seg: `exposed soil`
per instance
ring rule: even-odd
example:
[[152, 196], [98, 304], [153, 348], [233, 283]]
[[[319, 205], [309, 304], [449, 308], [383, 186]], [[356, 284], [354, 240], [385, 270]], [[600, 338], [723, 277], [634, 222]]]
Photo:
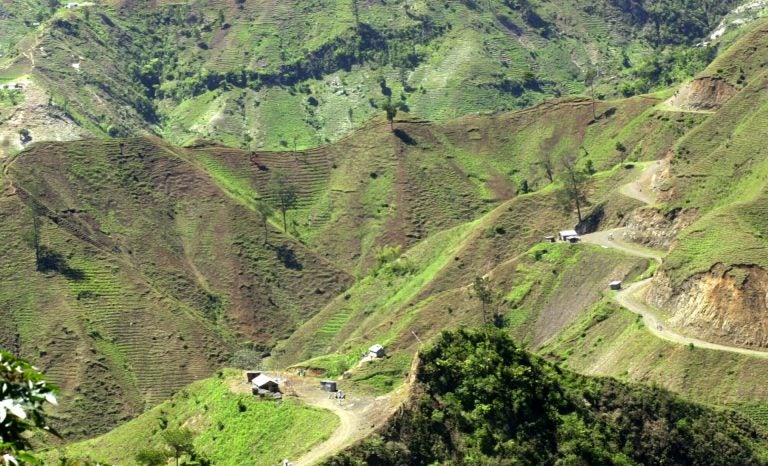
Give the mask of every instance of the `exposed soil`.
[[[48, 105], [48, 94], [32, 80], [25, 79], [17, 82], [23, 86], [24, 101], [17, 106], [0, 113], [0, 155], [1, 159], [21, 150], [27, 145], [33, 142], [46, 141], [65, 141], [82, 139], [89, 136], [88, 132], [79, 127], [67, 117], [61, 109]], [[28, 129], [31, 139], [22, 143], [19, 133], [23, 129]]]
[[737, 93], [737, 90], [723, 79], [707, 77], [703, 77], [692, 81], [679, 89], [674, 96], [669, 99], [665, 102], [665, 106], [680, 111], [701, 111], [710, 112], [718, 109]]
[[[623, 307], [643, 317], [646, 327], [656, 337], [675, 343], [720, 351], [725, 351], [763, 358], [768, 358], [768, 352], [760, 351], [707, 341], [684, 335], [674, 328], [653, 309], [645, 303], [645, 297], [653, 277], [634, 283], [614, 295], [615, 301]], [[626, 228], [618, 228], [582, 236], [582, 241], [603, 246], [603, 247], [616, 249], [631, 255], [653, 259], [661, 263], [663, 259], [663, 253], [624, 242], [620, 238], [625, 236]], [[658, 165], [654, 164], [645, 169], [638, 180], [622, 187], [619, 191], [623, 194], [648, 203], [652, 200], [652, 196], [648, 195], [653, 177], [658, 169]], [[679, 317], [676, 321], [671, 323], [680, 323]]]
[[[330, 410], [339, 417], [340, 424], [327, 440], [312, 447], [310, 451], [297, 460], [289, 459], [294, 466], [310, 466], [368, 436], [378, 427], [384, 424], [395, 412], [407, 397], [410, 385], [407, 383], [400, 388], [384, 396], [370, 397], [360, 393], [346, 393], [346, 398], [340, 403], [319, 387], [319, 378], [300, 376], [283, 372], [269, 374], [282, 380], [283, 391], [286, 396], [293, 396], [301, 401], [313, 406]], [[234, 382], [229, 386], [235, 393], [250, 393], [250, 385], [246, 383]], [[344, 391], [344, 382], [340, 381], [339, 388]]]

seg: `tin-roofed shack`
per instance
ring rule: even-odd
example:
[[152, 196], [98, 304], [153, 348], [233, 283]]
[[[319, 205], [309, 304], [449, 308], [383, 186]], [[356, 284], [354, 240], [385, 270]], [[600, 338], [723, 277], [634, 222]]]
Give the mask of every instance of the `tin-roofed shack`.
[[336, 392], [337, 390], [337, 385], [336, 381], [328, 380], [321, 380], [320, 383], [321, 389], [325, 391], [332, 392]]

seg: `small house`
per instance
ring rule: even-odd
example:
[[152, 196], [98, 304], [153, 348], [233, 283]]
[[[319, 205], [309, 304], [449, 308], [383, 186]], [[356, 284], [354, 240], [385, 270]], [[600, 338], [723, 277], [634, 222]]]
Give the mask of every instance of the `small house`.
[[328, 392], [337, 392], [337, 385], [336, 381], [328, 380], [321, 380], [320, 383], [321, 389]]
[[621, 290], [622, 286], [622, 281], [616, 280], [609, 282], [609, 286], [611, 290]]
[[564, 230], [559, 232], [559, 237], [561, 241], [565, 241], [573, 243], [578, 242], [580, 239], [578, 233], [574, 230]]
[[69, 9], [77, 8], [78, 7], [78, 3], [71, 2], [66, 4], [66, 8]]
[[279, 392], [279, 386], [278, 382], [274, 379], [264, 374], [260, 374], [251, 381], [253, 388], [255, 394], [258, 389], [258, 393], [261, 394], [261, 391], [265, 391], [273, 393]]
[[375, 344], [369, 348], [368, 353], [367, 355], [372, 358], [381, 358], [385, 356], [385, 352], [383, 346], [379, 344]]
[[248, 383], [252, 383], [254, 379], [260, 375], [261, 375], [261, 372], [257, 371], [246, 371], [245, 375]]
[[545, 242], [555, 243], [555, 236], [547, 236], [544, 238]]

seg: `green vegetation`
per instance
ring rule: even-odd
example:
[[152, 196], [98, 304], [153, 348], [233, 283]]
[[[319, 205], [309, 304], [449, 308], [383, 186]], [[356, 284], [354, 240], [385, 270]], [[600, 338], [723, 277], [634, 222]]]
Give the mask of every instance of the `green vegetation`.
[[[264, 401], [250, 394], [249, 387], [244, 384], [241, 371], [227, 370], [212, 378], [197, 382], [182, 390], [173, 397], [135, 420], [122, 425], [105, 436], [69, 446], [64, 454], [71, 458], [88, 457], [125, 465], [133, 464], [135, 454], [145, 448], [187, 457], [189, 451], [202, 452], [211, 465], [236, 465], [248, 463], [277, 464], [284, 458], [298, 457], [330, 434], [338, 424], [336, 416], [327, 411], [309, 407], [289, 398], [282, 402]], [[51, 452], [51, 462], [61, 453]]]
[[[746, 286], [768, 263], [764, 160], [760, 136], [765, 125], [764, 22], [755, 25], [703, 72], [723, 95], [736, 94], [721, 107], [691, 112], [676, 108], [673, 89], [618, 100], [690, 78], [718, 53], [717, 48], [689, 47], [711, 31], [734, 2], [659, 2], [621, 9], [623, 3], [498, 1], [478, 2], [282, 2], [274, 5], [191, 1], [187, 3], [160, 2], [140, 8], [103, 4], [87, 8], [49, 9], [36, 34], [27, 36], [0, 64], [2, 83], [26, 74], [50, 94], [46, 108], [35, 94], [0, 93], [0, 119], [33, 111], [35, 118], [70, 119], [101, 140], [44, 143], [36, 126], [10, 128], [11, 136], [31, 144], [4, 166], [4, 194], [0, 199], [0, 266], [9, 277], [0, 283], [0, 308], [9, 309], [0, 340], [46, 370], [62, 391], [62, 403], [50, 417], [68, 441], [102, 433], [120, 424], [126, 429], [72, 448], [74, 454], [112, 461], [116, 445], [128, 443], [143, 455], [119, 460], [153, 463], [161, 456], [189, 461], [198, 450], [217, 465], [235, 451], [243, 463], [273, 452], [247, 450], [246, 427], [206, 412], [208, 396], [233, 401], [209, 385], [191, 402], [177, 393], [178, 414], [151, 409], [193, 381], [208, 377], [223, 365], [310, 368], [331, 377], [345, 376], [353, 389], [382, 395], [402, 384], [414, 354], [446, 328], [493, 323], [523, 346], [583, 372], [657, 382], [707, 404], [735, 403], [758, 419], [768, 392], [759, 390], [760, 377], [748, 375], [749, 357], [724, 378], [731, 360], [698, 347], [684, 350], [653, 339], [639, 320], [610, 304], [605, 289], [610, 280], [652, 275], [655, 264], [596, 246], [542, 243], [544, 237], [574, 226], [590, 231], [629, 225], [652, 242], [665, 231], [664, 220], [690, 219], [659, 271], [678, 293], [690, 278], [719, 264], [736, 286]], [[623, 425], [593, 423], [591, 408], [577, 404], [579, 394], [601, 402], [604, 388], [636, 404], [658, 395], [657, 409], [688, 410], [663, 392], [637, 395], [608, 382], [557, 382], [558, 369], [537, 361], [546, 387], [562, 395], [535, 399], [551, 409], [522, 432], [462, 432], [455, 452], [418, 452], [426, 463], [467, 455], [482, 463], [511, 455], [545, 463], [576, 458], [622, 463], [662, 461], [665, 452], [645, 444], [632, 457]], [[645, 168], [669, 155], [671, 176], [661, 169], [660, 205], [637, 210], [641, 203], [618, 193]], [[693, 421], [675, 425], [684, 417], [656, 419], [673, 442], [695, 443], [711, 427]], [[486, 413], [483, 408], [433, 414], [453, 427], [470, 425]], [[185, 428], [194, 433], [193, 450], [182, 441], [173, 453], [162, 434]], [[386, 346], [388, 357], [358, 365], [362, 352], [375, 342]], [[303, 407], [287, 402], [279, 409], [294, 410], [290, 422], [303, 421]], [[294, 441], [307, 446], [328, 434], [324, 430]], [[557, 449], [543, 431], [566, 439]], [[148, 410], [152, 420], [124, 424]], [[527, 407], [522, 388], [509, 397]], [[273, 422], [275, 432], [294, 427]], [[580, 433], [597, 438], [591, 448]]]
[[380, 434], [327, 461], [328, 465], [348, 465], [375, 462], [379, 464], [425, 464], [469, 461], [479, 464], [727, 464], [764, 464], [767, 438], [747, 420], [731, 412], [717, 411], [684, 401], [664, 389], [624, 384], [611, 379], [587, 378], [561, 369], [523, 351], [501, 330], [461, 330], [443, 333], [433, 345], [423, 351], [417, 377], [420, 388], [408, 408], [390, 422]]
[[5, 351], [0, 351], [0, 380], [2, 384], [0, 389], [0, 454], [4, 463], [34, 463], [37, 459], [32, 455], [31, 435], [37, 433], [52, 432], [45, 418], [44, 406], [47, 402], [56, 406], [57, 402], [54, 392], [56, 388], [44, 380], [43, 375], [26, 361], [20, 359]]
[[[398, 110], [428, 120], [444, 120], [478, 112], [492, 112], [527, 107], [549, 98], [580, 94], [589, 88], [593, 97], [602, 98], [646, 92], [689, 78], [713, 59], [714, 49], [690, 47], [714, 29], [738, 1], [667, 2], [629, 7], [621, 3], [580, 0], [558, 7], [526, 1], [450, 2], [442, 6], [423, 1], [375, 4], [333, 0], [319, 4], [304, 0], [278, 6], [244, 3], [227, 5], [196, 0], [180, 3], [160, 3], [147, 8], [122, 8], [105, 3], [91, 8], [53, 9], [25, 0], [0, 20], [11, 27], [7, 68], [33, 66], [32, 75], [51, 92], [52, 100], [80, 125], [96, 135], [128, 135], [150, 130], [177, 144], [191, 144], [203, 139], [246, 149], [301, 150], [343, 137], [383, 110], [392, 123]], [[21, 36], [37, 26], [38, 36], [21, 40]]]

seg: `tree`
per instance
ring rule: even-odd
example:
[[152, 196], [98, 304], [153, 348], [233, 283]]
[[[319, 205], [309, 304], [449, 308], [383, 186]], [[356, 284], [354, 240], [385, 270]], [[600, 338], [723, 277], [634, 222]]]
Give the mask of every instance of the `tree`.
[[484, 327], [488, 325], [487, 309], [493, 302], [493, 293], [489, 278], [485, 277], [476, 276], [473, 283], [473, 288], [474, 296], [480, 300], [481, 304], [481, 309]]
[[54, 393], [55, 387], [47, 383], [40, 372], [27, 362], [6, 352], [0, 351], [0, 406], [0, 458], [5, 464], [21, 462], [26, 463], [37, 463], [36, 458], [28, 452], [31, 448], [29, 432], [34, 431], [43, 431], [57, 435], [47, 424], [44, 416], [43, 409], [45, 403], [56, 405], [57, 401]]
[[21, 128], [18, 132], [20, 136], [20, 141], [24, 144], [31, 140], [31, 135], [30, 131], [26, 128]]
[[181, 456], [185, 454], [194, 455], [194, 450], [193, 443], [194, 435], [192, 431], [186, 428], [179, 429], [169, 429], [162, 432], [162, 437], [166, 444], [172, 451], [172, 456], [175, 458], [176, 466], [178, 466]]
[[563, 204], [567, 209], [576, 208], [579, 223], [582, 223], [582, 217], [581, 208], [583, 204], [587, 202], [586, 193], [586, 185], [587, 175], [576, 167], [575, 157], [570, 156], [566, 156], [562, 159], [562, 163], [564, 170], [563, 175], [563, 180], [564, 188], [561, 192]]
[[150, 448], [143, 448], [136, 453], [135, 458], [136, 462], [142, 465], [149, 466], [161, 466], [166, 464], [168, 457], [168, 453], [160, 449]]
[[555, 165], [552, 158], [551, 154], [543, 150], [539, 155], [538, 159], [539, 159], [538, 163], [541, 165], [545, 172], [545, 174], [550, 183], [554, 181], [554, 171]]
[[26, 231], [23, 235], [24, 242], [35, 251], [35, 262], [37, 271], [41, 271], [43, 262], [43, 247], [41, 243], [41, 229], [42, 223], [40, 218], [42, 213], [33, 205], [30, 209], [32, 220], [32, 224], [29, 230]]
[[394, 119], [398, 112], [398, 105], [393, 103], [390, 95], [387, 100], [387, 101], [382, 104], [382, 108], [386, 113], [386, 117], [389, 122], [391, 131], [394, 132]]
[[269, 183], [268, 188], [275, 196], [277, 200], [279, 209], [281, 212], [283, 220], [284, 230], [287, 234], [287, 224], [286, 215], [287, 211], [295, 208], [297, 201], [297, 189], [288, 180], [286, 173], [281, 171], [276, 171]]
[[353, 15], [355, 19], [356, 30], [359, 31], [360, 29], [360, 21], [358, 4], [358, 0], [352, 0]]
[[268, 244], [268, 222], [269, 218], [273, 215], [274, 211], [273, 207], [264, 199], [260, 199], [256, 201], [256, 210], [262, 222], [264, 229], [265, 237], [264, 244]]
[[596, 119], [596, 113], [595, 90], [595, 82], [597, 75], [597, 71], [594, 69], [590, 69], [586, 72], [584, 80], [585, 85], [591, 88], [592, 109], [593, 113], [593, 119]]

